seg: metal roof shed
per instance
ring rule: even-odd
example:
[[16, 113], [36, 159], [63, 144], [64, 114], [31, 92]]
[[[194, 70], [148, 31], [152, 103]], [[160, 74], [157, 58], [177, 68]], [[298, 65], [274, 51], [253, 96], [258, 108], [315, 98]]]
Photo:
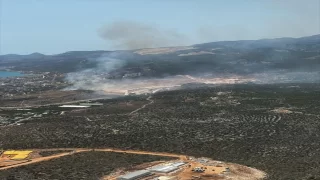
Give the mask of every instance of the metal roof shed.
[[183, 165], [187, 163], [184, 162], [176, 162], [171, 165], [177, 167], [178, 167]]
[[121, 176], [116, 179], [118, 180], [137, 180], [139, 178], [151, 175], [151, 172], [147, 170], [138, 170], [140, 171], [131, 172]]
[[156, 172], [163, 173], [167, 173], [178, 169], [178, 167], [170, 165], [168, 166], [157, 166], [152, 168], [151, 171]]

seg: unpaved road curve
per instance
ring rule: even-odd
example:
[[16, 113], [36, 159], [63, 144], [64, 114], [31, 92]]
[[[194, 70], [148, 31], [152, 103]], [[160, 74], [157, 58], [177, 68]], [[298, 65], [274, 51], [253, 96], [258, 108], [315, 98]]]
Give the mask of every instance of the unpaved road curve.
[[147, 155], [159, 156], [170, 157], [174, 157], [178, 158], [182, 160], [187, 160], [187, 156], [183, 155], [167, 153], [157, 152], [140, 151], [136, 150], [125, 150], [109, 149], [95, 149], [95, 151], [113, 152], [120, 153], [136, 154]]
[[71, 151], [73, 152], [67, 152], [45, 157], [35, 158], [27, 162], [19, 164], [3, 167], [0, 168], [0, 170], [3, 170], [27, 165], [49, 160], [59, 158], [65, 156], [71, 155], [76, 153], [92, 151], [107, 152], [125, 153], [132, 154], [151, 155], [155, 156], [174, 157], [178, 158], [182, 160], [187, 160], [187, 156], [183, 155], [167, 153], [157, 152], [140, 151], [136, 150], [124, 150], [108, 148], [101, 149], [97, 149], [77, 148], [54, 148], [52, 149], [30, 149], [33, 151], [56, 151], [60, 150]]
[[[184, 155], [168, 153], [158, 152], [139, 151], [137, 150], [124, 150], [108, 148], [95, 149], [81, 148], [54, 148], [52, 149], [32, 149], [30, 150], [37, 151], [54, 151], [61, 150], [72, 151], [70, 152], [62, 153], [50, 156], [36, 158], [24, 163], [13, 165], [0, 168], [0, 170], [4, 170], [32, 164], [47, 161], [65, 156], [71, 155], [76, 153], [93, 151], [106, 152], [126, 153], [131, 154], [151, 155], [155, 156], [174, 157], [184, 161], [188, 161], [188, 156]], [[266, 173], [262, 171], [252, 168], [246, 167], [241, 165], [233, 164], [228, 163], [228, 167], [229, 167], [231, 171], [235, 172], [234, 174], [228, 175], [227, 179], [244, 180], [254, 180], [263, 179], [266, 177]], [[245, 168], [245, 171], [242, 169]], [[114, 179], [116, 178], [112, 178], [112, 180]], [[190, 179], [189, 176], [188, 179]]]
[[154, 103], [154, 100], [151, 100], [152, 96], [150, 96], [146, 99], [150, 102], [149, 103], [145, 104], [141, 107], [135, 110], [128, 114], [130, 115], [139, 111], [143, 109], [149, 105]]
[[93, 151], [112, 152], [120, 153], [137, 154], [148, 155], [159, 156], [170, 157], [174, 157], [182, 159], [187, 159], [187, 157], [186, 155], [174, 154], [172, 153], [158, 152], [142, 151], [138, 150], [124, 150], [112, 148], [74, 148], [53, 148], [49, 149], [32, 149], [30, 150], [37, 151], [56, 151], [60, 150], [69, 151], [76, 151], [75, 153], [87, 151]]

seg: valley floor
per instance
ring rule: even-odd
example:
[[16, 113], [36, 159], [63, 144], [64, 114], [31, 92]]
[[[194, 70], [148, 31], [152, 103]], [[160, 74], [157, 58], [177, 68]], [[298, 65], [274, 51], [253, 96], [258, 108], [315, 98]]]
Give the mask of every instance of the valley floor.
[[[151, 96], [130, 96], [113, 99], [96, 101], [104, 105], [82, 109], [73, 109], [67, 110], [63, 113], [52, 114], [30, 120], [23, 121], [20, 125], [8, 125], [0, 127], [0, 146], [5, 149], [21, 149], [74, 148], [104, 148], [108, 147], [116, 149], [163, 152], [198, 157], [206, 157], [222, 161], [236, 163], [262, 170], [268, 174], [269, 179], [314, 179], [319, 178], [320, 170], [320, 145], [319, 141], [320, 133], [319, 129], [320, 125], [320, 84], [285, 84], [251, 85], [234, 85], [206, 88], [181, 90], [157, 93]], [[49, 108], [58, 109], [53, 106]]]

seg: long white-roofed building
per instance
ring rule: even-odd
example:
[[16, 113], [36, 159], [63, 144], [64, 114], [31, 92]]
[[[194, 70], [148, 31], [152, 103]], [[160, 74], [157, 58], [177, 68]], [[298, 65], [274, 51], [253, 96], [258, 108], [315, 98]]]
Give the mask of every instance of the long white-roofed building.
[[151, 174], [152, 173], [148, 170], [138, 170], [140, 171], [136, 171], [128, 173], [124, 175], [118, 177], [117, 180], [136, 180], [143, 177], [150, 176]]

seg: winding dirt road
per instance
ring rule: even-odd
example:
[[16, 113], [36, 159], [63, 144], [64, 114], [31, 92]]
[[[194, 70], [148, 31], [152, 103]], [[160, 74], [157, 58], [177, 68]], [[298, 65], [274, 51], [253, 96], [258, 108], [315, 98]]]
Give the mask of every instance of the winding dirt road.
[[146, 100], [150, 101], [148, 102], [150, 103], [145, 104], [141, 107], [135, 110], [128, 114], [130, 115], [135, 113], [143, 109], [149, 105], [154, 103], [154, 100], [151, 100], [152, 96], [149, 96]]
[[0, 170], [3, 170], [18, 167], [36, 163], [44, 161], [46, 161], [58, 158], [65, 156], [71, 155], [76, 153], [92, 151], [107, 152], [125, 153], [132, 154], [151, 155], [155, 156], [174, 157], [178, 158], [182, 160], [188, 160], [187, 156], [183, 155], [167, 153], [159, 152], [137, 151], [139, 150], [124, 150], [108, 148], [100, 149], [77, 148], [76, 148], [55, 148], [51, 149], [30, 149], [33, 151], [38, 151], [36, 152], [43, 151], [56, 151], [60, 150], [71, 151], [71, 152], [62, 153], [50, 156], [44, 157], [35, 158], [27, 162], [22, 163], [4, 167], [1, 167]]
[[[76, 148], [56, 148], [52, 149], [31, 149], [36, 152], [43, 151], [54, 151], [61, 150], [72, 151], [53, 155], [51, 156], [35, 158], [28, 161], [13, 165], [0, 168], [0, 171], [8, 169], [32, 164], [50, 160], [82, 152], [96, 151], [103, 152], [109, 152], [122, 153], [135, 154], [148, 155], [170, 157], [174, 157], [183, 161], [190, 163], [190, 167], [175, 175], [184, 180], [188, 180], [192, 178], [193, 174], [189, 168], [203, 166], [198, 162], [196, 162], [189, 159], [188, 156], [184, 155], [168, 153], [158, 152], [153, 152], [133, 150], [124, 150], [108, 148], [100, 149]], [[266, 173], [262, 171], [252, 168], [236, 164], [229, 163], [225, 163], [225, 166], [229, 168], [232, 173], [225, 174], [223, 179], [246, 180], [261, 180], [266, 177]], [[211, 173], [204, 175], [211, 175], [208, 177], [202, 176], [206, 179], [216, 179], [218, 178], [213, 178], [212, 171], [215, 171], [214, 174], [220, 174], [225, 171], [225, 167], [220, 166], [223, 168], [216, 167], [210, 171]], [[108, 175], [102, 179], [115, 180], [119, 174]], [[222, 179], [219, 176], [218, 179]]]

